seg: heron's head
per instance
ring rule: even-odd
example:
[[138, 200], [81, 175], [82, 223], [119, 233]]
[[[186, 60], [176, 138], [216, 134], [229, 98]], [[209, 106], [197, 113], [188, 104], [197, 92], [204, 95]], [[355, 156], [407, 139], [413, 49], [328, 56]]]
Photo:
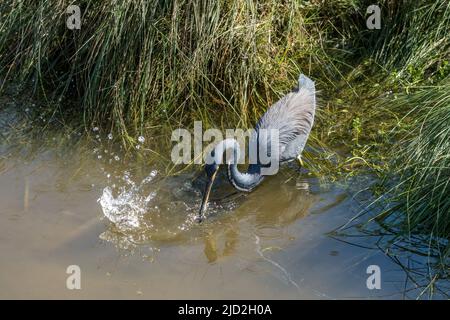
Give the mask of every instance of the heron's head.
[[212, 179], [213, 177], [217, 172], [219, 168], [219, 165], [215, 163], [211, 164], [206, 164], [205, 166], [205, 170], [206, 174], [209, 179]]
[[208, 179], [203, 196], [198, 217], [198, 221], [201, 222], [204, 216], [204, 212], [206, 211], [210, 194], [212, 187], [212, 186], [217, 175], [218, 169], [219, 171], [219, 166], [217, 163], [213, 162], [212, 164], [206, 164], [205, 167], [205, 171]]

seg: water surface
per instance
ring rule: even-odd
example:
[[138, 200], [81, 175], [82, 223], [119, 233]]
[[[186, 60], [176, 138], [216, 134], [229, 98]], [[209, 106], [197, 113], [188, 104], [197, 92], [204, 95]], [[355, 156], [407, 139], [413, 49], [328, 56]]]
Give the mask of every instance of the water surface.
[[[268, 179], [251, 194], [235, 193], [222, 173], [215, 186], [207, 220], [201, 226], [193, 221], [198, 209], [205, 180], [204, 175], [198, 170], [186, 170], [178, 174], [167, 176], [164, 168], [141, 157], [129, 159], [111, 143], [90, 143], [61, 146], [52, 135], [41, 138], [48, 142], [33, 149], [28, 142], [21, 146], [3, 138], [0, 157], [0, 298], [190, 298], [274, 299], [397, 298], [416, 298], [424, 289], [411, 282], [402, 267], [387, 254], [375, 246], [373, 237], [349, 239], [354, 245], [330, 236], [328, 232], [345, 223], [360, 211], [360, 202], [353, 196], [372, 182], [371, 177], [361, 177], [350, 182], [338, 182], [326, 185], [294, 166], [284, 167], [278, 175]], [[382, 269], [382, 286], [380, 290], [368, 290], [366, 267], [377, 264]], [[68, 290], [66, 286], [68, 265], [78, 265], [81, 270], [81, 290]]]

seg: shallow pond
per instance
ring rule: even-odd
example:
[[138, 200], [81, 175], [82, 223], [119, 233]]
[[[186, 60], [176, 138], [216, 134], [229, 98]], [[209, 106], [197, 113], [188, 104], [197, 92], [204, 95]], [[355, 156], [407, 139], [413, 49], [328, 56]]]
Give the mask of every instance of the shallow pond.
[[[360, 203], [353, 195], [371, 183], [371, 177], [360, 177], [349, 182], [324, 185], [295, 166], [283, 167], [279, 174], [268, 179], [251, 194], [235, 193], [222, 173], [213, 190], [208, 219], [200, 225], [193, 221], [199, 205], [206, 177], [199, 170], [187, 170], [167, 177], [164, 169], [142, 159], [129, 160], [109, 144], [66, 146], [62, 152], [56, 137], [42, 137], [48, 142], [36, 148], [6, 145], [14, 140], [3, 139], [0, 151], [0, 298], [219, 298], [246, 299], [409, 298], [416, 298], [423, 290], [411, 281], [401, 265], [374, 245], [377, 239], [361, 236], [351, 240], [332, 237], [328, 233], [345, 223], [360, 211]], [[66, 288], [67, 267], [75, 264], [81, 269], [81, 290], [70, 290]], [[379, 266], [381, 271], [381, 289], [368, 290], [367, 283], [367, 268], [372, 265]], [[414, 257], [415, 261], [426, 259]]]

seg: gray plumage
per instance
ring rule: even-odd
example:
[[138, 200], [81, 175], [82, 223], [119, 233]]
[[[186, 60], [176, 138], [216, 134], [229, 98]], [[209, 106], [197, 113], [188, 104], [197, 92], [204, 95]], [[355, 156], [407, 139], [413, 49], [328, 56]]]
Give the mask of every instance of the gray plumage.
[[302, 152], [310, 133], [314, 120], [316, 103], [315, 94], [315, 87], [314, 82], [307, 77], [301, 74], [298, 81], [299, 86], [291, 92], [286, 95], [268, 109], [258, 122], [255, 129], [257, 132], [261, 129], [279, 129], [279, 148], [280, 162], [292, 160], [298, 157]]
[[[257, 144], [261, 154], [271, 155], [270, 144], [270, 136], [260, 135], [261, 129], [266, 129], [266, 132], [270, 132], [270, 129], [278, 130], [279, 162], [285, 162], [293, 160], [300, 156], [304, 148], [313, 125], [316, 105], [315, 88], [314, 82], [307, 77], [301, 74], [298, 81], [298, 87], [283, 97], [268, 109], [258, 122], [255, 128], [255, 134], [251, 139], [257, 139]], [[241, 191], [251, 191], [265, 178], [261, 173], [261, 163], [249, 165], [247, 172], [240, 172], [235, 164], [229, 164], [227, 172], [229, 180], [235, 188]], [[236, 151], [234, 156], [238, 157], [236, 143], [231, 144], [227, 141], [223, 149], [231, 148]]]
[[239, 143], [234, 139], [226, 139], [218, 143], [209, 157], [210, 160], [205, 167], [206, 173], [210, 180], [206, 188], [202, 204], [200, 210], [200, 219], [206, 207], [211, 187], [211, 186], [222, 160], [224, 151], [230, 148], [233, 152], [233, 161], [227, 163], [227, 171], [228, 177], [231, 183], [236, 189], [249, 192], [262, 182], [265, 176], [261, 173], [263, 165], [259, 161], [259, 155], [262, 154], [270, 155], [270, 137], [260, 134], [263, 128], [267, 132], [273, 129], [278, 130], [278, 158], [279, 162], [285, 162], [298, 158], [301, 154], [305, 146], [314, 122], [316, 103], [316, 94], [314, 82], [303, 74], [301, 74], [298, 80], [298, 87], [283, 97], [268, 109], [258, 122], [255, 128], [255, 134], [250, 138], [254, 141], [256, 139], [259, 150], [258, 163], [250, 164], [246, 172], [240, 172], [237, 166], [239, 155]]

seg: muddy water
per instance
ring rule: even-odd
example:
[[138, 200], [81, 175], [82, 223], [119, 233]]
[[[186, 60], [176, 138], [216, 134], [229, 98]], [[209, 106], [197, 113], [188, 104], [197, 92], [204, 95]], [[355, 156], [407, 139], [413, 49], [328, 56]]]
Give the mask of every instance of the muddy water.
[[[359, 239], [358, 246], [334, 239], [328, 233], [354, 216], [360, 209], [353, 193], [370, 183], [369, 177], [358, 179], [351, 188], [342, 182], [326, 186], [295, 167], [285, 167], [278, 175], [268, 179], [250, 195], [235, 193], [222, 173], [213, 191], [213, 199], [206, 222], [200, 225], [194, 222], [205, 180], [200, 171], [189, 170], [167, 177], [164, 169], [146, 161], [127, 160], [124, 155], [109, 146], [70, 147], [64, 151], [50, 144], [31, 151], [2, 144], [0, 164], [0, 298], [253, 298], [293, 299], [306, 298], [392, 298], [415, 297], [420, 289], [411, 290], [405, 273], [400, 266], [373, 245], [373, 239]], [[381, 290], [369, 290], [366, 285], [368, 265], [377, 265], [382, 269]], [[81, 269], [81, 290], [70, 290], [66, 288], [67, 267], [75, 264]]]

